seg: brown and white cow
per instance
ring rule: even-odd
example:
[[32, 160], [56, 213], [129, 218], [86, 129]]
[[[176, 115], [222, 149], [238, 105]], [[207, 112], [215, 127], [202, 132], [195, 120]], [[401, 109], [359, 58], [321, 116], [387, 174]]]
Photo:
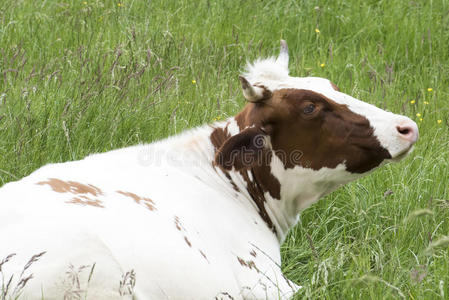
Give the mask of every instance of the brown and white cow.
[[279, 248], [287, 232], [297, 222], [299, 211], [346, 183], [361, 177], [382, 164], [404, 158], [411, 150], [418, 137], [417, 125], [408, 118], [382, 110], [343, 93], [327, 79], [310, 77], [302, 78], [289, 76], [287, 45], [282, 40], [280, 57], [255, 61], [240, 78], [247, 104], [239, 114], [225, 121], [197, 128], [162, 141], [93, 155], [79, 161], [47, 165], [22, 180], [7, 184], [0, 189], [0, 259], [16, 252], [2, 267], [4, 280], [15, 274], [11, 286], [18, 282], [23, 267], [34, 254], [43, 253], [21, 276], [33, 275], [24, 288], [22, 296], [28, 299], [61, 299], [77, 293], [94, 299], [289, 299], [299, 287], [282, 276]]

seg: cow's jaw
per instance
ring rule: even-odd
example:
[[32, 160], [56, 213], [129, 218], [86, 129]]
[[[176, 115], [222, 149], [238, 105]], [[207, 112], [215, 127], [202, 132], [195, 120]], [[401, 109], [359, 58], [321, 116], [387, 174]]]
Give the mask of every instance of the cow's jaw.
[[324, 167], [319, 170], [315, 170], [298, 166], [292, 168], [286, 169], [279, 158], [275, 157], [271, 163], [272, 174], [278, 179], [281, 185], [281, 199], [275, 199], [266, 194], [267, 203], [265, 204], [267, 211], [276, 227], [276, 232], [279, 240], [282, 242], [290, 228], [291, 228], [297, 223], [300, 212], [314, 203], [324, 196], [334, 191], [341, 186], [362, 176], [363, 175], [347, 172], [344, 163], [340, 164], [335, 168], [328, 168]]

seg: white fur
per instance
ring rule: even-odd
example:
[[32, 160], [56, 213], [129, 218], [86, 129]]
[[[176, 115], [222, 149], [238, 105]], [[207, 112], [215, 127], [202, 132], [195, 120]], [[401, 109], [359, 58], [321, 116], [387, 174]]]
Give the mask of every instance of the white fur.
[[[213, 167], [214, 149], [210, 141], [212, 126], [203, 126], [168, 139], [148, 145], [141, 145], [93, 155], [79, 161], [47, 165], [22, 180], [7, 184], [0, 189], [0, 260], [13, 252], [18, 254], [2, 267], [6, 277], [15, 274], [13, 286], [24, 265], [32, 255], [45, 251], [44, 255], [27, 270], [26, 274], [33, 273], [34, 277], [26, 286], [23, 296], [29, 299], [62, 299], [72, 287], [66, 273], [70, 264], [76, 266], [97, 264], [88, 287], [87, 284], [88, 270], [81, 274], [81, 289], [87, 289], [88, 299], [131, 299], [131, 295], [119, 295], [121, 275], [133, 269], [137, 277], [132, 299], [231, 299], [289, 299], [298, 287], [282, 276], [280, 268], [280, 244], [287, 232], [296, 222], [299, 211], [340, 186], [360, 176], [347, 172], [343, 162], [334, 169], [324, 168], [316, 171], [298, 166], [287, 170], [274, 154], [271, 164], [272, 172], [281, 184], [281, 199], [274, 199], [267, 193], [265, 207], [277, 230], [277, 236], [269, 229], [259, 215], [257, 208], [246, 189], [247, 184], [236, 171], [229, 173], [240, 192], [236, 191], [223, 172]], [[379, 109], [334, 90], [328, 80], [319, 78], [297, 78], [289, 76], [285, 58], [260, 60], [248, 67], [247, 79], [254, 84], [258, 82], [272, 90], [286, 87], [313, 90], [349, 107], [370, 120], [382, 145], [394, 155], [408, 150], [410, 145], [399, 139], [393, 126], [405, 118]], [[103, 192], [99, 196], [86, 195], [92, 200], [100, 200], [103, 207], [85, 206], [67, 202], [79, 195], [75, 189], [65, 192], [56, 192], [47, 184], [37, 184], [50, 178], [95, 186]], [[151, 210], [120, 192], [130, 193], [153, 200], [155, 209]], [[225, 122], [215, 123], [214, 127], [227, 127], [231, 134], [238, 134], [239, 128], [232, 117]]]
[[[247, 193], [237, 194], [222, 172], [211, 167], [214, 153], [209, 137], [213, 128], [205, 126], [166, 140], [149, 145], [142, 145], [90, 156], [80, 161], [48, 165], [19, 181], [7, 184], [0, 189], [0, 235], [2, 239], [0, 259], [12, 253], [19, 254], [2, 268], [6, 275], [18, 275], [28, 259], [34, 254], [47, 251], [28, 271], [34, 274], [23, 295], [36, 300], [43, 293], [46, 299], [61, 299], [68, 288], [66, 273], [69, 266], [96, 265], [88, 290], [91, 299], [127, 299], [117, 294], [121, 275], [133, 269], [136, 275], [135, 299], [215, 299], [228, 299], [225, 292], [237, 299], [261, 299], [267, 295], [271, 299], [278, 297], [289, 298], [296, 289], [295, 285], [284, 278], [280, 270], [279, 242], [266, 226], [258, 214], [257, 209]], [[36, 184], [49, 178], [57, 178], [66, 182], [70, 181], [93, 185], [102, 190], [103, 196], [91, 197], [102, 201], [103, 208], [66, 203], [77, 193], [56, 193], [49, 186]], [[130, 192], [153, 200], [157, 210], [151, 211], [116, 191]], [[241, 265], [239, 258], [245, 261], [253, 261], [258, 270]], [[180, 232], [175, 225], [176, 216], [184, 229]], [[88, 268], [82, 277], [86, 286]], [[252, 257], [251, 252], [257, 253], [257, 257]], [[224, 126], [223, 121], [216, 126]]]

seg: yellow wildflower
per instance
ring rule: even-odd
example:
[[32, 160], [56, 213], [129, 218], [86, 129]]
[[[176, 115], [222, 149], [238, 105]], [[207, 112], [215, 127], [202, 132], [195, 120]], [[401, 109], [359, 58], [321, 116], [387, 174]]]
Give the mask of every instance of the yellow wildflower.
[[430, 103], [427, 101], [422, 102], [426, 105], [428, 105]]
[[428, 88], [427, 90], [428, 92], [432, 92], [434, 90], [432, 88]]
[[196, 80], [192, 80], [192, 84], [196, 84]]
[[318, 35], [320, 32], [321, 31], [317, 28], [316, 27], [315, 31]]
[[441, 124], [442, 122], [442, 120], [440, 119], [436, 121], [438, 122], [436, 123]]
[[321, 63], [320, 66], [321, 67], [323, 68], [325, 65], [324, 63]]
[[419, 121], [422, 122], [423, 120], [423, 118], [419, 118]]
[[85, 5], [87, 5], [87, 1], [85, 1], [81, 2]]
[[415, 104], [416, 101], [415, 100], [411, 100], [410, 102], [411, 104]]
[[117, 6], [119, 7], [123, 7], [125, 5], [122, 3], [118, 3]]
[[416, 113], [417, 118], [418, 117], [421, 117], [421, 114], [420, 113]]

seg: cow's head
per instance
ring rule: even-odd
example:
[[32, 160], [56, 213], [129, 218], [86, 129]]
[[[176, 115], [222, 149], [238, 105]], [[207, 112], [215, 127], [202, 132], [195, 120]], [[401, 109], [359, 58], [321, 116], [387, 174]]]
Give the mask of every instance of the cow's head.
[[262, 167], [261, 164], [268, 164], [271, 172], [282, 184], [290, 187], [281, 189], [281, 197], [288, 196], [292, 189], [302, 189], [291, 195], [309, 191], [310, 198], [316, 198], [331, 191], [340, 185], [361, 176], [385, 162], [400, 160], [410, 152], [418, 137], [417, 124], [407, 117], [388, 112], [343, 93], [331, 82], [327, 79], [312, 77], [301, 78], [289, 76], [287, 46], [285, 41], [281, 41], [281, 51], [279, 57], [260, 60], [248, 66], [247, 73], [240, 77], [244, 95], [248, 103], [235, 118], [240, 131], [225, 141], [216, 154], [215, 163], [228, 170], [241, 170]]

